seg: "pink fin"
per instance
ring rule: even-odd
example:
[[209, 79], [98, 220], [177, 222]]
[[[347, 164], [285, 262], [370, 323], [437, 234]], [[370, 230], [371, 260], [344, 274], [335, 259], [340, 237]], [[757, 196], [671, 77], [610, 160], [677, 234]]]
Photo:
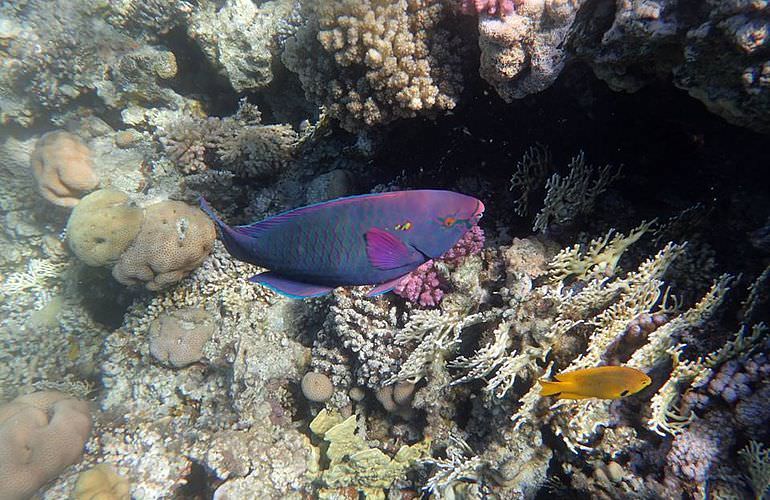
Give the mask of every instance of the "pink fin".
[[322, 296], [332, 291], [334, 287], [298, 282], [278, 275], [269, 271], [250, 277], [249, 281], [260, 284], [282, 295], [292, 298], [297, 298], [301, 299]]
[[392, 290], [407, 274], [396, 278], [380, 284], [376, 286], [371, 290], [367, 294], [368, 297], [372, 297], [386, 293]]
[[371, 264], [378, 269], [386, 270], [399, 268], [409, 264], [411, 260], [410, 250], [399, 238], [379, 228], [372, 228], [365, 233], [367, 256]]

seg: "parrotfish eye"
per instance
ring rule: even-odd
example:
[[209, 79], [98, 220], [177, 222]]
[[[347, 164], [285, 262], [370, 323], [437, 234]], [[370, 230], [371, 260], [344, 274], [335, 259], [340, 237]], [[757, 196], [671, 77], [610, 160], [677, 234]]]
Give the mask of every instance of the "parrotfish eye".
[[456, 219], [453, 217], [448, 217], [443, 220], [443, 225], [446, 227], [451, 227], [456, 223]]

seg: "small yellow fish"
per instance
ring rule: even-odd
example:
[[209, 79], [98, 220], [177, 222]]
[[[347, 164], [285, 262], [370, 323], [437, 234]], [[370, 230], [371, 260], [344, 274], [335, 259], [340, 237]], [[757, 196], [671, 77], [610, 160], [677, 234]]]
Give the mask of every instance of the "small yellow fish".
[[541, 396], [557, 395], [557, 399], [584, 399], [588, 398], [617, 399], [637, 393], [646, 387], [651, 383], [651, 379], [642, 371], [632, 368], [620, 366], [602, 366], [563, 373], [554, 376], [554, 381], [540, 380], [541, 388]]

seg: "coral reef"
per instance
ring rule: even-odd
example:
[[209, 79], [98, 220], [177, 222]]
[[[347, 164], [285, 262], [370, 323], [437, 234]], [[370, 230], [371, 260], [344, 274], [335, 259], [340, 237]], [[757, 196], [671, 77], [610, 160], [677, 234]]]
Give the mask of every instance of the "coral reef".
[[286, 67], [298, 75], [308, 100], [322, 106], [347, 129], [353, 131], [390, 122], [396, 119], [440, 112], [454, 108], [462, 87], [460, 71], [459, 44], [441, 24], [446, 17], [448, 9], [442, 2], [433, 0], [402, 0], [395, 2], [384, 2], [377, 0], [336, 0], [320, 4], [308, 1], [301, 4], [305, 11], [303, 22], [294, 35], [286, 40], [281, 58]]
[[41, 195], [50, 202], [60, 206], [71, 207], [77, 205], [79, 196], [82, 192], [94, 189], [99, 185], [99, 177], [94, 173], [90, 150], [76, 136], [64, 131], [55, 131], [44, 134], [37, 142], [30, 158], [31, 166]]
[[[587, 62], [598, 76], [616, 90], [635, 91], [647, 84], [667, 78], [728, 121], [760, 131], [770, 131], [766, 111], [770, 94], [767, 76], [769, 69], [766, 53], [768, 22], [765, 2], [747, 3], [738, 0], [706, 2], [702, 9], [691, 9], [689, 5], [669, 0], [610, 2], [586, 2], [582, 0], [523, 1], [513, 12], [501, 18], [481, 16], [479, 20], [479, 43], [482, 52], [480, 74], [508, 101], [539, 92], [552, 85], [570, 59]], [[496, 2], [473, 2], [484, 10]]]

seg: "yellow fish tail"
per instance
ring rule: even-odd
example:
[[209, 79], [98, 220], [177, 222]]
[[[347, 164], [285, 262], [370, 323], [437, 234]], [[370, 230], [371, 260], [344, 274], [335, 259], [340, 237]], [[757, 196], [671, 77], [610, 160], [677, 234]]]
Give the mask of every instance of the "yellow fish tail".
[[564, 392], [565, 388], [563, 383], [559, 382], [554, 382], [550, 381], [540, 380], [539, 382], [541, 385], [541, 389], [540, 396], [549, 396], [563, 392]]

